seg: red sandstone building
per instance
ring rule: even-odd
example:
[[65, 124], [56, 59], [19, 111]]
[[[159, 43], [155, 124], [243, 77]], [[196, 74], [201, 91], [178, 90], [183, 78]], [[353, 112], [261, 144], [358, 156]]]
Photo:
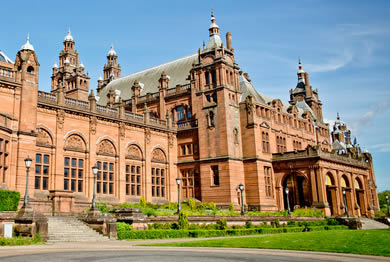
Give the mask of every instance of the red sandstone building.
[[79, 212], [89, 207], [93, 190], [92, 166], [98, 165], [97, 192], [98, 200], [115, 204], [123, 202], [138, 202], [142, 195], [149, 202], [177, 201], [176, 177], [181, 177], [181, 193], [184, 198], [194, 198], [204, 202], [214, 201], [218, 206], [241, 205], [237, 186], [241, 183], [245, 185], [244, 200], [248, 208], [269, 211], [285, 210], [288, 197], [291, 208], [314, 207], [322, 210], [328, 215], [344, 214], [344, 203], [342, 191], [346, 190], [346, 201], [350, 214], [371, 216], [378, 207], [378, 201], [371, 155], [361, 151], [356, 143], [351, 142], [351, 135], [345, 124], [338, 118], [330, 135], [329, 125], [323, 121], [322, 108], [318, 90], [311, 87], [308, 74], [299, 62], [298, 83], [295, 89], [290, 90], [290, 101], [285, 103], [259, 93], [252, 85], [248, 75], [241, 72], [236, 61], [230, 32], [226, 34], [226, 46], [221, 40], [218, 27], [212, 15], [208, 44], [194, 54], [123, 77], [113, 46], [107, 55], [107, 63], [103, 68], [104, 79], [99, 78], [96, 93], [89, 87], [89, 77], [80, 61], [70, 31], [65, 37], [58, 64], [53, 65], [50, 93], [38, 90], [39, 61], [33, 47], [28, 40], [16, 55], [15, 62], [0, 52], [0, 186], [25, 193], [26, 175], [24, 160], [28, 155], [34, 159], [29, 184], [30, 202], [33, 207], [48, 214]]

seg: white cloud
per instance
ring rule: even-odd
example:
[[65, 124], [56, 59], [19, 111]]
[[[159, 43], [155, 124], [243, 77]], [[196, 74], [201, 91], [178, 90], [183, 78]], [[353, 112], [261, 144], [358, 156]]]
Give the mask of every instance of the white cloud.
[[376, 144], [368, 147], [369, 151], [376, 152], [390, 152], [390, 143], [382, 143], [380, 144]]
[[305, 66], [309, 72], [325, 72], [337, 70], [345, 66], [353, 60], [354, 56], [352, 52], [347, 50], [343, 50], [345, 51], [341, 54], [335, 57], [331, 58], [329, 58], [327, 62], [323, 64], [309, 64], [305, 65]]
[[365, 113], [358, 119], [351, 121], [351, 128], [355, 133], [356, 135], [360, 132], [363, 127], [371, 125], [373, 120], [377, 114], [381, 113], [387, 110], [389, 106], [389, 101], [385, 101], [377, 105], [371, 110]]

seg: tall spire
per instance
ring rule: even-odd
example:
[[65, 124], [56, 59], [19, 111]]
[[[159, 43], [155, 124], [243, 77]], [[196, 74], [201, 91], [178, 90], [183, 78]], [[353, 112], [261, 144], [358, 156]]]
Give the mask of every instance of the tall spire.
[[219, 35], [219, 27], [215, 22], [216, 20], [214, 15], [214, 11], [212, 9], [211, 14], [211, 24], [209, 28], [209, 37], [210, 35], [209, 41], [207, 45], [206, 50], [214, 49], [215, 47], [220, 48], [222, 44], [222, 41]]
[[109, 51], [107, 55], [110, 56], [117, 56], [117, 54], [115, 50], [114, 51], [114, 46], [112, 43]]
[[337, 112], [337, 120], [340, 120], [339, 112]]
[[302, 68], [302, 65], [300, 57], [298, 57], [299, 62], [298, 65], [298, 73], [297, 71], [298, 78], [298, 83], [305, 83], [304, 75], [305, 73]]

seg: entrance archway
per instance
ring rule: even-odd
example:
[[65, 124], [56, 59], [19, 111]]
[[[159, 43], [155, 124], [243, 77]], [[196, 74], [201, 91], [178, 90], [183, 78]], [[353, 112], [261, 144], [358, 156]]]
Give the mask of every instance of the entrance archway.
[[344, 201], [344, 197], [342, 194], [343, 200], [343, 206], [345, 205], [345, 201], [347, 203], [347, 207], [349, 214], [353, 214], [352, 203], [352, 194], [350, 184], [348, 179], [344, 174], [341, 178], [340, 183], [342, 191], [345, 190], [346, 194], [345, 195], [345, 199]]
[[325, 180], [326, 190], [327, 200], [332, 217], [333, 216], [337, 215], [337, 205], [336, 194], [337, 188], [334, 181], [333, 176], [331, 173], [327, 173], [325, 176]]
[[288, 200], [289, 198], [289, 206], [292, 211], [297, 208], [310, 207], [312, 203], [309, 184], [307, 179], [305, 176], [298, 174], [288, 174], [284, 179], [282, 184], [283, 186], [284, 206], [287, 211], [287, 196], [285, 192], [285, 188], [289, 188]]
[[355, 178], [354, 183], [355, 192], [356, 196], [356, 201], [360, 209], [361, 216], [366, 216], [366, 209], [364, 193], [363, 187], [360, 179], [359, 178]]

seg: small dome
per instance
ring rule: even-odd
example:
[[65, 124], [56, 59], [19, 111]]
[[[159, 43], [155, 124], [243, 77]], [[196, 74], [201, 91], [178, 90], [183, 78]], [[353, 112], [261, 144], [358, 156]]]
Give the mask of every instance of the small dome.
[[117, 56], [117, 54], [113, 47], [113, 45], [111, 45], [111, 47], [107, 55], [110, 56]]
[[101, 81], [103, 80], [101, 76], [99, 76], [98, 80]]
[[64, 41], [74, 41], [74, 40], [71, 34], [70, 28], [69, 27], [68, 33], [65, 38]]
[[78, 66], [81, 68], [85, 68], [85, 67], [83, 63], [82, 63]]
[[54, 63], [53, 66], [53, 68], [58, 68], [58, 67], [57, 63]]
[[34, 51], [34, 47], [30, 44], [29, 39], [29, 35], [27, 35], [27, 39], [26, 43], [22, 46], [20, 50], [29, 50]]
[[70, 62], [67, 57], [64, 62], [64, 64], [70, 64]]

